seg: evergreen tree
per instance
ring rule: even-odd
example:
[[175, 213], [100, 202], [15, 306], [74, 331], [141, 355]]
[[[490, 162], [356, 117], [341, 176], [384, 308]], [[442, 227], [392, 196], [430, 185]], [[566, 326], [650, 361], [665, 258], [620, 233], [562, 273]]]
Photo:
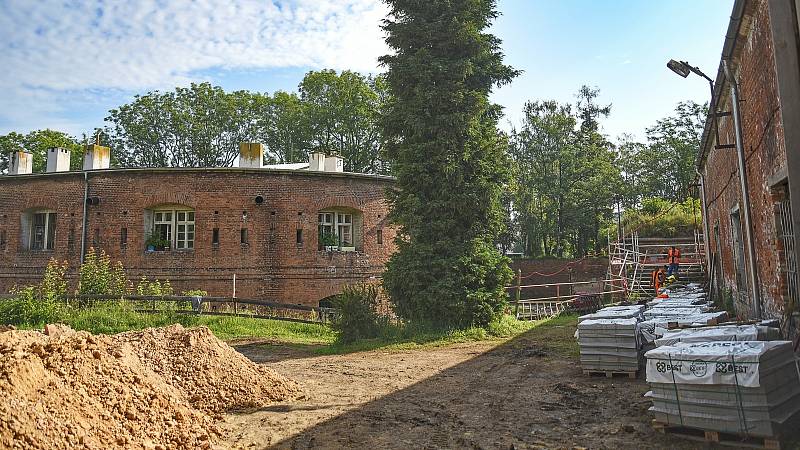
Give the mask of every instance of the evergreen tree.
[[388, 0], [391, 17], [384, 22], [388, 45], [396, 52], [380, 59], [388, 69], [387, 78], [390, 91], [389, 107], [384, 119], [384, 135], [387, 154], [397, 177], [396, 189], [390, 192], [391, 218], [399, 227], [398, 250], [388, 262], [384, 283], [399, 315], [407, 320], [445, 326], [463, 327], [486, 324], [502, 312], [506, 297], [504, 286], [512, 280], [507, 258], [498, 253], [497, 243], [505, 221], [501, 197], [509, 178], [506, 138], [496, 128], [501, 109], [487, 100], [492, 87], [508, 83], [518, 72], [502, 63], [499, 39], [484, 31], [497, 16], [494, 0]]

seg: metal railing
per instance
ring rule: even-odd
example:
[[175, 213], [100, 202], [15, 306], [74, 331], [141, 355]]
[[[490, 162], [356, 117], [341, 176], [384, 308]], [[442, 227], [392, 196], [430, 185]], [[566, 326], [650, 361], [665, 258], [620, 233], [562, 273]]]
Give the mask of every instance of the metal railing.
[[[105, 303], [122, 302], [130, 304], [135, 312], [152, 313], [171, 312], [183, 314], [230, 316], [277, 320], [306, 323], [328, 323], [336, 317], [336, 309], [277, 302], [256, 299], [210, 296], [154, 296], [132, 295], [121, 296], [117, 295], [63, 295], [59, 300], [70, 306], [79, 308], [95, 306]], [[16, 298], [16, 295], [0, 295], [0, 300]]]

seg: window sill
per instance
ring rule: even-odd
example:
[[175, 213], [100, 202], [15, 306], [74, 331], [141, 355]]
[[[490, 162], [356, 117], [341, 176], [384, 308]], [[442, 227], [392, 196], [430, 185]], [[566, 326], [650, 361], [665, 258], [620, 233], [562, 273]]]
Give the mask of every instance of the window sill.
[[362, 250], [355, 247], [326, 247], [317, 251], [324, 253], [351, 253], [355, 254], [362, 253]]
[[195, 249], [170, 249], [168, 250], [145, 250], [144, 253], [147, 254], [182, 254], [193, 253]]

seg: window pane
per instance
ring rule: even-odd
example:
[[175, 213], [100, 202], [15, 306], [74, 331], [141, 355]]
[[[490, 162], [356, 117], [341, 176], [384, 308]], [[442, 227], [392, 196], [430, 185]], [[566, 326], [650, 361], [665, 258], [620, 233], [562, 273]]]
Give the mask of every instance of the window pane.
[[187, 220], [190, 221], [194, 221], [195, 219], [195, 213], [193, 212], [188, 212], [187, 215], [188, 216]]
[[56, 218], [56, 213], [50, 213], [48, 217], [47, 224], [47, 231], [46, 248], [53, 251], [55, 242]]
[[183, 212], [178, 212], [177, 215], [177, 220], [180, 221], [185, 221], [185, 213]]
[[159, 212], [156, 212], [155, 215], [154, 220], [158, 222], [163, 220], [162, 218], [163, 214]]
[[165, 212], [163, 215], [163, 220], [166, 221], [171, 221], [172, 219], [172, 213], [170, 212]]

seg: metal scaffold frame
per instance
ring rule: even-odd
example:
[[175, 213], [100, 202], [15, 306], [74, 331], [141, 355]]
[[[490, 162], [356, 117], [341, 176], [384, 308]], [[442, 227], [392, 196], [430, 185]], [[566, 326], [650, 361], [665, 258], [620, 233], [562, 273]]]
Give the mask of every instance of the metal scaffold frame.
[[[657, 241], [657, 243], [643, 243], [638, 234], [634, 232], [620, 240], [612, 241], [609, 235], [608, 253], [609, 263], [607, 278], [615, 278], [625, 281], [628, 292], [643, 295], [652, 294], [652, 289], [648, 282], [643, 282], [642, 279], [649, 280], [650, 271], [666, 262], [665, 255], [662, 262], [658, 260], [662, 258], [662, 249], [669, 245], [669, 241], [676, 238], [649, 238]], [[707, 267], [704, 249], [704, 238], [703, 234], [695, 230], [692, 237], [686, 237], [684, 242], [677, 245], [679, 247], [689, 248], [689, 252], [682, 254], [681, 265], [683, 269], [699, 266], [705, 274]]]

